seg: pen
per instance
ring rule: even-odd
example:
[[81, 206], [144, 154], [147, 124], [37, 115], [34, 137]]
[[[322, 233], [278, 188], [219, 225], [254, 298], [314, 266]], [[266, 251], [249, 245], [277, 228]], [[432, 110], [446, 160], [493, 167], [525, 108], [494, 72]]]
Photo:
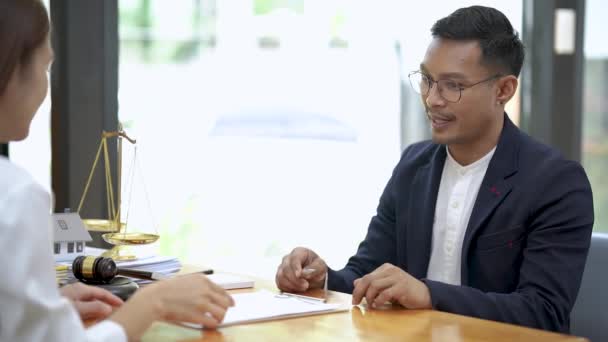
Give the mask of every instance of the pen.
[[304, 275], [308, 275], [315, 272], [317, 270], [313, 268], [305, 268], [302, 270], [302, 274]]
[[[325, 276], [323, 288], [325, 299], [322, 301], [325, 302], [328, 295], [328, 275], [326, 272]], [[306, 275], [310, 275], [310, 274], [315, 272], [317, 270], [314, 268], [305, 268], [302, 270], [302, 274], [306, 276]]]
[[213, 269], [206, 269], [201, 272], [202, 273], [206, 275], [210, 275], [214, 273]]
[[162, 273], [158, 272], [154, 272], [146, 271], [135, 269], [130, 269], [120, 268], [116, 274], [139, 279], [150, 280], [160, 280], [168, 278], [168, 276]]
[[321, 298], [313, 297], [302, 295], [286, 292], [281, 292], [280, 294], [284, 296], [293, 297], [305, 300], [321, 303], [325, 303], [326, 301], [326, 299], [325, 298]]

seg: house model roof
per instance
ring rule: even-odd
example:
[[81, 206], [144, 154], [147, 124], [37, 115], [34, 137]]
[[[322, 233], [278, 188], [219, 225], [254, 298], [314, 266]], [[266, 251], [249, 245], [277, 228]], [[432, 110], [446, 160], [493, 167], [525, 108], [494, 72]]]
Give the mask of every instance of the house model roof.
[[77, 241], [91, 241], [92, 239], [90, 235], [78, 213], [57, 213], [52, 215], [53, 229], [54, 242]]

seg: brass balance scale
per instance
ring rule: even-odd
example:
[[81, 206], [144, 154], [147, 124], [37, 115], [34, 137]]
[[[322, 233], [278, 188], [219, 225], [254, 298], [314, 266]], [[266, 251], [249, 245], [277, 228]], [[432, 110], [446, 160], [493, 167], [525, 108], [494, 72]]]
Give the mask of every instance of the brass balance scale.
[[[108, 211], [107, 215], [108, 219], [83, 219], [84, 223], [90, 231], [102, 232], [102, 239], [115, 247], [102, 254], [102, 256], [111, 258], [115, 260], [132, 260], [136, 258], [129, 246], [152, 244], [160, 238], [155, 229], [155, 234], [139, 232], [127, 232], [128, 228], [128, 209], [126, 222], [121, 222], [121, 205], [122, 143], [124, 139], [131, 143], [137, 152], [136, 141], [127, 135], [120, 126], [118, 131], [102, 132], [100, 144], [81, 198], [78, 208], [78, 213], [82, 208], [95, 170], [102, 152], [103, 152], [106, 188], [106, 198]], [[117, 168], [117, 191], [114, 191], [113, 186], [107, 139], [116, 138], [118, 143]], [[132, 169], [133, 171], [136, 165], [135, 161], [136, 157], [135, 151]], [[134, 181], [131, 179], [130, 185], [133, 186]]]

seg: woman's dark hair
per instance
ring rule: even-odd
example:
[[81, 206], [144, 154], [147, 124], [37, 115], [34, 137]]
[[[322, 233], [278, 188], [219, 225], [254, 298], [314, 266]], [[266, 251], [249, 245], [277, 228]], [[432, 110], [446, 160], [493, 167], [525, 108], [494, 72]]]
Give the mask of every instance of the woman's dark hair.
[[4, 93], [6, 87], [18, 65], [26, 65], [29, 61], [35, 49], [43, 43], [48, 35], [50, 29], [50, 25], [47, 11], [40, 0], [0, 0], [0, 95]]
[[432, 36], [442, 38], [454, 40], [478, 40], [482, 53], [482, 63], [499, 68], [501, 72], [519, 76], [524, 60], [524, 47], [518, 35], [505, 15], [494, 8], [479, 6], [473, 6], [465, 8], [460, 8], [448, 16], [437, 21], [431, 29]]

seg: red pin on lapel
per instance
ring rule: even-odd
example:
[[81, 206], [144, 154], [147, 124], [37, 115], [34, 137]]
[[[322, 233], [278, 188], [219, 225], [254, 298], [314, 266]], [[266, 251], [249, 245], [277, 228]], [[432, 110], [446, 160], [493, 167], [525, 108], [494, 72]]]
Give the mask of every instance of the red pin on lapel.
[[492, 186], [490, 189], [491, 192], [497, 196], [501, 195], [499, 194], [501, 193], [497, 190], [495, 186]]

